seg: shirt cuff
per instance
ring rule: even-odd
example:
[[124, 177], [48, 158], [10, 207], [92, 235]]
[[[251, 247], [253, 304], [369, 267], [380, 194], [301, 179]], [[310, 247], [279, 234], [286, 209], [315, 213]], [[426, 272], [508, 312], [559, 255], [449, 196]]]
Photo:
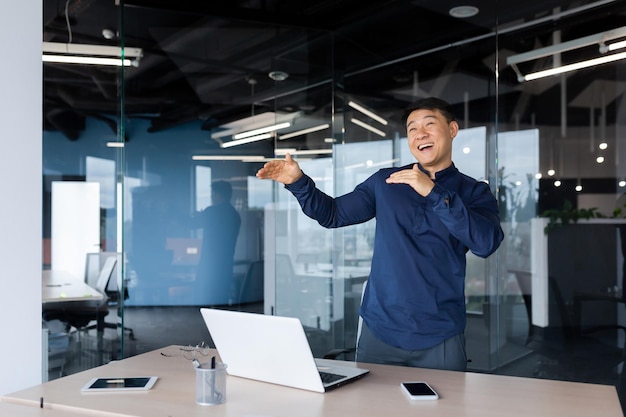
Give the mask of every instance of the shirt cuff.
[[435, 185], [429, 194], [428, 193], [427, 199], [432, 203], [434, 207], [437, 207], [445, 204], [445, 208], [449, 206], [450, 196], [449, 192], [439, 185], [435, 183]]
[[285, 184], [285, 188], [290, 191], [297, 191], [304, 188], [308, 182], [309, 178], [306, 174], [302, 173], [304, 174], [297, 180], [293, 183], [289, 184]]

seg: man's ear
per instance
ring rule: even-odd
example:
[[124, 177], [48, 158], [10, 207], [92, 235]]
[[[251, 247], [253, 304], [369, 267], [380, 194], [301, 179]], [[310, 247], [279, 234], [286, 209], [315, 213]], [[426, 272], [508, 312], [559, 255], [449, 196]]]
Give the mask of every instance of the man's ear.
[[459, 127], [458, 122], [454, 121], [452, 121], [449, 123], [450, 135], [453, 140], [457, 134], [459, 130]]

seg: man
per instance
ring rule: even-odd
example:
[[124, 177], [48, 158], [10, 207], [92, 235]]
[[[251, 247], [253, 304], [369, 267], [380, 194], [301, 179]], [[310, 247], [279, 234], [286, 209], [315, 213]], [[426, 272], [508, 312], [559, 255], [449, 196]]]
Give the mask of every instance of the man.
[[230, 294], [233, 281], [233, 271], [235, 247], [240, 228], [241, 220], [240, 215], [231, 203], [232, 189], [230, 183], [223, 181], [212, 182], [211, 193], [212, 205], [199, 212], [194, 218], [195, 227], [202, 227], [202, 243], [199, 263], [197, 269], [197, 278], [198, 286], [196, 290], [204, 294], [205, 299], [219, 303], [225, 298], [235, 298]]
[[484, 258], [496, 251], [504, 236], [499, 222], [497, 202], [486, 183], [479, 182], [459, 172], [452, 162], [452, 141], [460, 129], [446, 102], [436, 98], [420, 99], [406, 109], [403, 118], [407, 129], [409, 149], [418, 162], [404, 167], [381, 169], [356, 187], [354, 191], [336, 198], [331, 198], [318, 190], [312, 180], [301, 171], [298, 164], [288, 154], [285, 159], [269, 162], [257, 173], [257, 177], [271, 179], [284, 184], [298, 200], [305, 214], [329, 229], [364, 222], [376, 217], [376, 230], [371, 271], [359, 313], [363, 319], [363, 326], [357, 349], [357, 361], [465, 371], [467, 361], [465, 351], [464, 331], [466, 322], [464, 287], [467, 250]]

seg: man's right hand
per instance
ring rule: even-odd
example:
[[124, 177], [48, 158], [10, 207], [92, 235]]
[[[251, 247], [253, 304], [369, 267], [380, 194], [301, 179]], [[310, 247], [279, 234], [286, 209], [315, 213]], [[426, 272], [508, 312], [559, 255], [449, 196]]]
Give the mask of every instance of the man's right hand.
[[275, 160], [267, 162], [257, 173], [256, 177], [260, 179], [271, 179], [286, 185], [294, 182], [301, 178], [303, 174], [297, 162], [293, 160], [290, 154], [286, 153], [285, 160]]

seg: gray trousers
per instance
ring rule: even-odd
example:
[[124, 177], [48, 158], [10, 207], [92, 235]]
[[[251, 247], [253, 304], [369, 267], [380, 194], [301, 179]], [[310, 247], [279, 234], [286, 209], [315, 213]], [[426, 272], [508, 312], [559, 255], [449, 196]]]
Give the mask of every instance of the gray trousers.
[[360, 336], [357, 344], [356, 361], [362, 362], [405, 366], [460, 371], [466, 371], [467, 363], [467, 359], [465, 349], [465, 339], [463, 334], [456, 335], [433, 347], [423, 350], [416, 350], [412, 351], [400, 349], [389, 345], [383, 342], [371, 333], [367, 325], [363, 322]]

